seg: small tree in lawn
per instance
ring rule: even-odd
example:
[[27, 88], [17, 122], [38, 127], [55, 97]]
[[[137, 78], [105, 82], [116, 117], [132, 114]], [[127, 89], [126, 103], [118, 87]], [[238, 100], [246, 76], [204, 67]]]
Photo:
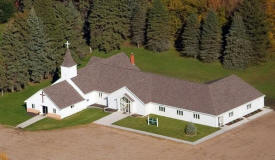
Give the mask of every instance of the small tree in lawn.
[[247, 67], [252, 61], [253, 55], [254, 52], [250, 41], [246, 33], [245, 27], [241, 16], [237, 13], [233, 16], [233, 20], [229, 33], [226, 37], [226, 42], [227, 44], [225, 48], [225, 54], [223, 63], [225, 68], [234, 69], [243, 69]]
[[199, 43], [200, 29], [200, 25], [197, 14], [191, 14], [188, 18], [186, 22], [186, 26], [184, 27], [184, 31], [182, 35], [182, 47], [183, 45], [182, 51], [181, 53], [186, 56], [188, 56], [196, 58], [199, 54]]
[[197, 129], [193, 123], [188, 123], [185, 127], [185, 134], [188, 135], [192, 136], [197, 134]]

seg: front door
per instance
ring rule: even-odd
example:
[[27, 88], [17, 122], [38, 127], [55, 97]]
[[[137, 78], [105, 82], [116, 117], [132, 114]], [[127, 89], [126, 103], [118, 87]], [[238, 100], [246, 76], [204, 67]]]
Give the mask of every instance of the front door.
[[131, 102], [128, 98], [124, 97], [123, 96], [120, 100], [120, 111], [127, 113], [130, 113], [131, 103]]
[[43, 114], [48, 114], [48, 107], [46, 106], [42, 106], [42, 110]]

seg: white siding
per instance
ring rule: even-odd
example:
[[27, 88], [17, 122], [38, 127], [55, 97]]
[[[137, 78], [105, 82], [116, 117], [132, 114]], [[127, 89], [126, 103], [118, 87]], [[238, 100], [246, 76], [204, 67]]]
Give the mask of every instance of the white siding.
[[[149, 103], [146, 105], [147, 113], [148, 114], [154, 114], [171, 118], [187, 121], [194, 123], [216, 127], [216, 116], [198, 112], [187, 110], [175, 107], [164, 105], [153, 103]], [[193, 115], [195, 113], [200, 115], [200, 119], [195, 119]], [[161, 106], [165, 107], [165, 112], [161, 111], [159, 111], [159, 106]], [[183, 115], [177, 115], [177, 110], [183, 111]]]
[[131, 104], [131, 109], [130, 107], [131, 113], [133, 113], [143, 115], [145, 115], [145, 106], [141, 100], [135, 95], [126, 87], [122, 87], [124, 88], [119, 89], [112, 93], [108, 96], [108, 107], [114, 109], [119, 109], [120, 105], [120, 99], [126, 94], [130, 96], [134, 101]]
[[59, 115], [62, 117], [60, 118], [64, 118], [76, 113], [77, 113], [87, 108], [86, 103], [86, 101], [84, 101], [74, 104], [74, 106], [72, 109], [71, 106], [69, 106], [60, 110]]
[[[223, 116], [224, 124], [226, 124], [230, 122], [246, 115], [259, 109], [264, 107], [264, 96], [260, 97], [250, 102], [244, 104], [235, 108], [224, 113], [218, 116]], [[251, 104], [251, 108], [249, 109], [247, 109], [247, 105], [250, 104]], [[231, 117], [229, 117], [229, 113], [232, 112], [233, 112], [233, 116]]]
[[35, 93], [35, 94], [25, 101], [26, 103], [26, 107], [28, 108], [32, 108], [32, 104], [35, 104], [35, 109], [40, 111], [41, 115], [42, 113], [42, 106], [47, 106], [48, 108], [48, 113], [53, 113], [53, 109], [55, 108], [56, 110], [56, 114], [59, 114], [60, 110], [56, 105], [56, 104], [53, 103], [48, 96], [44, 93], [45, 97], [44, 95], [44, 101], [42, 104], [42, 98], [40, 94], [42, 93], [42, 90], [39, 91]]
[[69, 67], [65, 67], [61, 66], [61, 79], [69, 79], [77, 76], [77, 66], [75, 65], [76, 66]]

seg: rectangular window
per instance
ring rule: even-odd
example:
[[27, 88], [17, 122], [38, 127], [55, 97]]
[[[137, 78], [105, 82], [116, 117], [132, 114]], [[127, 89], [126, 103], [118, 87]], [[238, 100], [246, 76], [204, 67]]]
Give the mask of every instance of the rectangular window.
[[199, 114], [195, 114], [195, 112], [193, 115], [194, 119], [200, 119], [200, 115]]
[[103, 96], [102, 92], [99, 92], [99, 98], [102, 98], [102, 94]]
[[183, 116], [183, 111], [179, 110], [177, 110], [177, 115]]
[[32, 108], [34, 109], [35, 108], [35, 104], [32, 104]]
[[233, 111], [229, 113], [229, 117], [232, 117], [234, 115]]
[[53, 112], [54, 113], [56, 113], [56, 109], [54, 107]]
[[251, 108], [251, 104], [248, 104], [247, 107], [247, 109], [250, 109]]
[[159, 111], [165, 112], [165, 107], [161, 106], [159, 106]]

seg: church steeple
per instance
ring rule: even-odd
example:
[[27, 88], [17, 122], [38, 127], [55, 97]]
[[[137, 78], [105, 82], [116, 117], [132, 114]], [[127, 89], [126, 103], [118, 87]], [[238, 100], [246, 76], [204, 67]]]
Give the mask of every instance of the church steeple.
[[64, 60], [61, 66], [61, 78], [64, 79], [69, 79], [74, 77], [77, 76], [77, 65], [76, 63], [73, 59], [71, 55], [71, 53], [69, 47], [70, 43], [68, 41], [65, 43], [67, 48], [66, 51], [64, 58]]
[[71, 67], [77, 65], [75, 61], [73, 59], [71, 55], [70, 50], [71, 49], [67, 48], [64, 58], [64, 60], [62, 64], [62, 66], [67, 67]]

